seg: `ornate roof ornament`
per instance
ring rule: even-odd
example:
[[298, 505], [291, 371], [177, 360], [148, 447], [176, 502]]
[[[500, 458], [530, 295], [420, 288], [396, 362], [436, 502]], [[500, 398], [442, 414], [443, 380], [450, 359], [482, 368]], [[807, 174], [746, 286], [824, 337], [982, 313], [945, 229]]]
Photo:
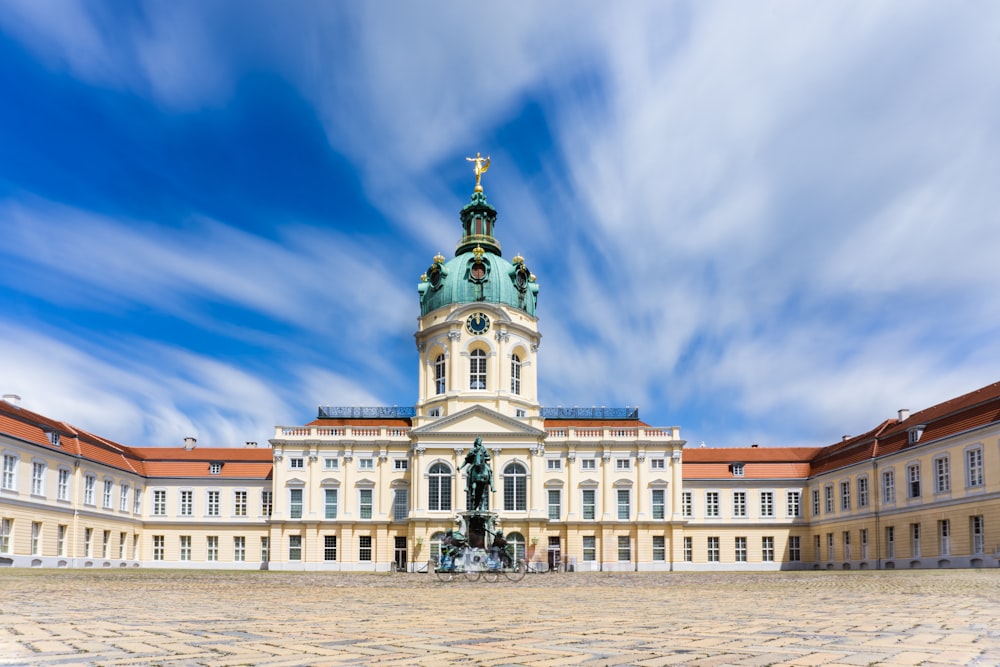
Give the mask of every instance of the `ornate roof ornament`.
[[477, 262], [481, 261], [484, 254], [485, 254], [485, 250], [480, 246], [476, 246], [473, 250], [473, 253]]
[[490, 163], [490, 156], [483, 158], [478, 151], [475, 158], [471, 158], [467, 157], [466, 160], [474, 163], [474, 173], [476, 177], [474, 192], [484, 192], [481, 183], [481, 176], [489, 169]]

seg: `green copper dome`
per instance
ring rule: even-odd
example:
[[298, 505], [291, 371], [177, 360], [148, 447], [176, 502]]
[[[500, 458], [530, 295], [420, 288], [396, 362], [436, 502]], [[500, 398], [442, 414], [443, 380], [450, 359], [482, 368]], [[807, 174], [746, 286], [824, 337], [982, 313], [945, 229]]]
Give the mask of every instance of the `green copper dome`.
[[500, 245], [493, 236], [497, 210], [487, 203], [485, 194], [480, 190], [473, 193], [470, 203], [463, 208], [460, 215], [463, 225], [463, 236], [457, 245], [455, 258], [447, 261], [439, 254], [422, 277], [418, 287], [422, 315], [452, 304], [481, 302], [507, 305], [534, 316], [538, 290], [538, 284], [521, 257], [515, 257], [511, 263], [502, 257]]

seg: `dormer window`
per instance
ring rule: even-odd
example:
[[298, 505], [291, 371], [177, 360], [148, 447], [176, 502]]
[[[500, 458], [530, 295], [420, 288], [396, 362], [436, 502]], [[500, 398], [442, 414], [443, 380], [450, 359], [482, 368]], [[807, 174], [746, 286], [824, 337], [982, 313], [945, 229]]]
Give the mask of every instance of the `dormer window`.
[[222, 470], [223, 464], [222, 462], [210, 462], [210, 475], [220, 475]]
[[734, 477], [740, 477], [744, 476], [744, 463], [734, 463], [729, 466]]
[[923, 432], [926, 426], [923, 425], [919, 425], [908, 429], [908, 440], [909, 444], [914, 444], [920, 441]]
[[50, 430], [45, 432], [51, 445], [55, 447], [60, 447], [60, 434], [58, 431]]

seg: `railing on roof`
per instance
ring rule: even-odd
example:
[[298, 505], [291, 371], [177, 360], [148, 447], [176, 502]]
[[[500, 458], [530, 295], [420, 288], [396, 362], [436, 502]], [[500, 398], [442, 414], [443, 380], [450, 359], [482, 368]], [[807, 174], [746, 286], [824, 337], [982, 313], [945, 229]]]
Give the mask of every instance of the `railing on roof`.
[[548, 419], [606, 419], [629, 420], [639, 420], [638, 407], [613, 408], [601, 407], [580, 408], [582, 407], [565, 408], [561, 407], [549, 408], [540, 408], [542, 418]]
[[355, 407], [319, 406], [318, 413], [318, 418], [372, 419], [388, 419], [411, 418], [416, 415], [416, 407], [401, 407], [397, 406], [387, 407]]

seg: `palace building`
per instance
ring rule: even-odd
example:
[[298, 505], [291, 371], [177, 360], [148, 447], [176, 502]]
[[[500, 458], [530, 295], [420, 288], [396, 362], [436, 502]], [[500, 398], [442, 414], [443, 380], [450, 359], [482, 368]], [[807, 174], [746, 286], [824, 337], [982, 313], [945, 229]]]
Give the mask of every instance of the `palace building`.
[[487, 499], [510, 543], [539, 570], [648, 571], [997, 567], [1000, 563], [1000, 382], [911, 414], [904, 410], [865, 433], [822, 447], [689, 448], [677, 426], [649, 426], [634, 409], [543, 408], [537, 393], [541, 334], [536, 313], [539, 284], [521, 256], [505, 259], [495, 233], [498, 212], [487, 200], [479, 179], [489, 161], [476, 156], [476, 190], [460, 213], [461, 234], [453, 257], [435, 256], [418, 284], [420, 314], [416, 333], [418, 392], [413, 408], [321, 407], [315, 419], [301, 426], [277, 426], [269, 444], [203, 448], [192, 438], [176, 449], [127, 446], [23, 408], [15, 395], [0, 400], [0, 565], [27, 567], [140, 567], [374, 571], [425, 571], [440, 552], [441, 539], [467, 505], [462, 463], [475, 438], [481, 437], [489, 452], [495, 487]]

